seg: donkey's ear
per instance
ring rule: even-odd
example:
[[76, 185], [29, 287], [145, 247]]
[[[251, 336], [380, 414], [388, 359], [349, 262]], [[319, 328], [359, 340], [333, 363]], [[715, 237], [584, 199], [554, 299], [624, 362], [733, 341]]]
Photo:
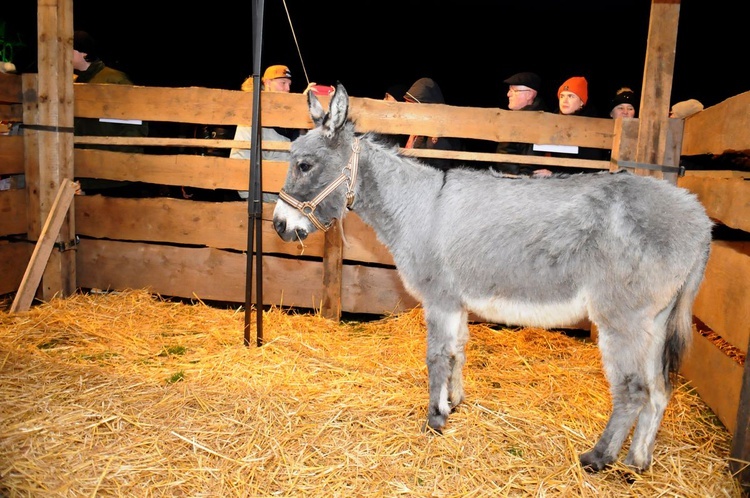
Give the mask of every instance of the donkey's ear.
[[349, 100], [348, 95], [344, 87], [341, 83], [337, 83], [337, 86], [329, 106], [330, 119], [327, 124], [329, 136], [332, 136], [334, 132], [342, 127], [346, 123], [348, 112], [348, 108]]
[[310, 115], [315, 126], [317, 127], [322, 125], [325, 117], [326, 113], [315, 94], [310, 90], [307, 94], [308, 106]]

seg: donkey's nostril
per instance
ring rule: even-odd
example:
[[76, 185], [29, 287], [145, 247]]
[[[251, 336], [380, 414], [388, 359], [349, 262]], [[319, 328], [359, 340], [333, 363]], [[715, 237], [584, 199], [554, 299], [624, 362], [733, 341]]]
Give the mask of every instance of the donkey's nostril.
[[284, 220], [280, 219], [274, 219], [273, 224], [275, 229], [278, 234], [282, 234], [285, 232], [286, 228], [286, 223]]

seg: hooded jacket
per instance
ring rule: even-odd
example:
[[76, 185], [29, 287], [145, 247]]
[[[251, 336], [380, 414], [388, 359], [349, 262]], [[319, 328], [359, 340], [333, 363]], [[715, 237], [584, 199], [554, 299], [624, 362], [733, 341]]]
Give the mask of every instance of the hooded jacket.
[[[444, 104], [445, 102], [441, 89], [435, 81], [430, 78], [421, 78], [414, 83], [404, 95], [404, 99], [415, 103], [426, 104]], [[456, 140], [446, 137], [439, 137], [435, 138], [422, 136], [414, 136], [412, 142], [412, 148], [430, 149], [439, 150], [460, 150], [460, 146]], [[450, 159], [422, 159], [422, 161], [440, 169], [448, 169], [453, 166]]]
[[406, 100], [410, 100], [416, 103], [435, 103], [444, 104], [445, 102], [442, 92], [440, 88], [435, 81], [430, 78], [422, 78], [418, 80], [405, 92], [404, 97]]

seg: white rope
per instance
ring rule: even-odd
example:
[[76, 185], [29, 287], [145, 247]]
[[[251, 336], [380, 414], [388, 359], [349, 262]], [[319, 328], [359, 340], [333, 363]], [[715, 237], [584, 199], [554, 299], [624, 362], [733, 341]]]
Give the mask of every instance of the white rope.
[[286, 0], [282, 0], [287, 16], [290, 27], [293, 37], [299, 56], [301, 62], [307, 85], [309, 86], [310, 82], [305, 66], [300, 49], [292, 23], [288, 8], [286, 2]]

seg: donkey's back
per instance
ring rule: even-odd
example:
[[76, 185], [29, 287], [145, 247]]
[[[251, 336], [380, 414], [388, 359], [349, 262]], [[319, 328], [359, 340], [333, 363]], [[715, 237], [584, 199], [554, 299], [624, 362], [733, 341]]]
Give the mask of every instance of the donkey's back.
[[424, 301], [441, 300], [445, 305], [451, 298], [445, 294], [448, 287], [457, 302], [486, 319], [503, 323], [549, 327], [570, 325], [588, 317], [596, 322], [606, 313], [608, 322], [616, 321], [624, 328], [634, 321], [633, 311], [666, 307], [693, 270], [703, 267], [710, 242], [711, 222], [693, 194], [660, 180], [623, 173], [601, 173], [537, 179], [490, 178], [474, 171], [455, 170], [448, 172], [437, 203], [430, 207], [434, 212], [416, 218], [432, 217], [431, 231], [415, 224], [413, 235], [398, 242], [410, 245], [411, 251], [396, 250], [397, 255], [410, 251], [414, 260], [398, 264], [406, 283]]

